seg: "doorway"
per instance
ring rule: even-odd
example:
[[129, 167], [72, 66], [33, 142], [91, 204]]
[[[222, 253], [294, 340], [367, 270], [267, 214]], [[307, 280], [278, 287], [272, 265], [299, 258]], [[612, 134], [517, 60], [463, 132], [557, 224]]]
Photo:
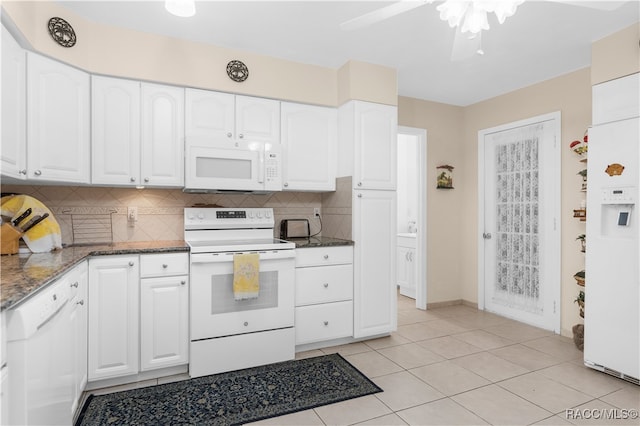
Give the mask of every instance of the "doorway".
[[398, 283], [401, 293], [415, 299], [416, 308], [425, 310], [427, 303], [427, 261], [426, 257], [427, 225], [427, 202], [426, 179], [427, 151], [427, 131], [423, 129], [398, 126], [397, 150], [398, 166], [397, 202], [398, 206], [396, 231], [398, 235], [397, 259]]
[[478, 135], [479, 146], [478, 181], [479, 188], [478, 225], [480, 233], [478, 245], [479, 266], [478, 285], [478, 307], [516, 320], [559, 333], [560, 329], [560, 160], [560, 111], [480, 131]]

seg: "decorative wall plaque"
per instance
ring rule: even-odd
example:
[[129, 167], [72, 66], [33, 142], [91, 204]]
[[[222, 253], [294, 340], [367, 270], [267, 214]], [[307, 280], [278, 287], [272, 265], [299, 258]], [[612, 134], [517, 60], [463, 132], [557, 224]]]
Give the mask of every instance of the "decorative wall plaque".
[[230, 79], [237, 82], [241, 82], [245, 81], [248, 77], [249, 71], [246, 65], [242, 62], [238, 60], [231, 60], [227, 65], [226, 71]]
[[68, 48], [73, 47], [76, 43], [76, 35], [74, 30], [70, 24], [65, 20], [58, 17], [54, 17], [49, 20], [48, 25], [48, 29], [51, 36], [57, 43], [64, 47]]

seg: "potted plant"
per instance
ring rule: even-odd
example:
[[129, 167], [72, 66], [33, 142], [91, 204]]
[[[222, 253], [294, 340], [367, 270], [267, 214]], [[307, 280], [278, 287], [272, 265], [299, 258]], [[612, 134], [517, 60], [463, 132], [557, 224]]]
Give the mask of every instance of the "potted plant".
[[586, 236], [585, 234], [581, 234], [575, 239], [578, 240], [579, 240], [581, 244], [581, 250], [582, 252], [586, 252]]

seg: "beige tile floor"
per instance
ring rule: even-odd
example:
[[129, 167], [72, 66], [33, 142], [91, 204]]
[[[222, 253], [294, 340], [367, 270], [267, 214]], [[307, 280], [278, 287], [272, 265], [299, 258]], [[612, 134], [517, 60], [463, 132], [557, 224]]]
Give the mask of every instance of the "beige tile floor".
[[[640, 425], [640, 419], [627, 417], [640, 411], [640, 387], [584, 367], [582, 363], [582, 352], [576, 349], [571, 339], [492, 314], [461, 305], [422, 311], [416, 310], [414, 300], [398, 296], [398, 331], [387, 337], [296, 354], [300, 358], [338, 352], [382, 388], [384, 392], [254, 423], [264, 425], [502, 425], [606, 425], [623, 424]], [[147, 386], [161, 381], [138, 383], [136, 387]], [[123, 389], [110, 387], [105, 393]]]
[[[254, 423], [264, 425], [499, 425], [516, 425], [627, 424], [640, 425], [639, 419], [623, 419], [631, 410], [640, 411], [640, 387], [584, 367], [582, 363], [582, 352], [576, 349], [571, 339], [492, 314], [461, 305], [422, 311], [416, 310], [414, 300], [398, 296], [398, 330], [389, 337], [296, 354], [298, 358], [338, 352], [382, 388], [385, 392]], [[620, 418], [603, 418], [608, 415]]]

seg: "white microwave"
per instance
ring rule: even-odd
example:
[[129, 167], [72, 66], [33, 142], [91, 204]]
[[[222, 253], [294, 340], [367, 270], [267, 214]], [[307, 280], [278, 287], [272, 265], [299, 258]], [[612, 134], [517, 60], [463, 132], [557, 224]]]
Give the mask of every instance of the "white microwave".
[[257, 141], [213, 141], [209, 140], [203, 141], [193, 140], [187, 142], [187, 150], [185, 160], [185, 192], [223, 192], [227, 191], [250, 192], [269, 192], [282, 190], [282, 153], [280, 144]]

